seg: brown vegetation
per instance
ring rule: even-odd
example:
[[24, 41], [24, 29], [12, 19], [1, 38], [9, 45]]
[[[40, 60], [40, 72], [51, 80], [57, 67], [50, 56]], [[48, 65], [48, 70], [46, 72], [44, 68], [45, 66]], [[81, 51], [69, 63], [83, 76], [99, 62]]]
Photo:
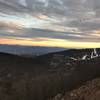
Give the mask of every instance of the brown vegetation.
[[[95, 59], [88, 61], [89, 60], [83, 61], [79, 61], [73, 63], [75, 64], [69, 65], [65, 65], [65, 61], [64, 63], [62, 62], [55, 67], [50, 65], [50, 64], [52, 60], [49, 55], [47, 60], [45, 57], [46, 56], [34, 58], [25, 58], [17, 56], [6, 54], [1, 54], [0, 57], [0, 96], [0, 100], [46, 100], [49, 98], [51, 98], [58, 94], [58, 96], [55, 98], [60, 98], [64, 93], [73, 89], [80, 86], [82, 84], [87, 81], [100, 76], [100, 63], [100, 59], [99, 57]], [[59, 95], [61, 94], [62, 94], [61, 96]], [[58, 63], [60, 62], [55, 62]], [[70, 68], [68, 67], [70, 66]]]

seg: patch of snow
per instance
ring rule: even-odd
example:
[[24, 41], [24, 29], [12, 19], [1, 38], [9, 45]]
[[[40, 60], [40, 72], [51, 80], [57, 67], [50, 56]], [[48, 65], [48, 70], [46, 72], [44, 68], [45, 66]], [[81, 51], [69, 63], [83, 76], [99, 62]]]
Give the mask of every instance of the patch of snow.
[[86, 60], [86, 59], [88, 55], [84, 55], [82, 58], [82, 60]]
[[96, 50], [95, 48], [91, 54], [91, 59], [94, 58], [98, 57], [99, 56]]
[[78, 59], [71, 57], [72, 60], [77, 61]]

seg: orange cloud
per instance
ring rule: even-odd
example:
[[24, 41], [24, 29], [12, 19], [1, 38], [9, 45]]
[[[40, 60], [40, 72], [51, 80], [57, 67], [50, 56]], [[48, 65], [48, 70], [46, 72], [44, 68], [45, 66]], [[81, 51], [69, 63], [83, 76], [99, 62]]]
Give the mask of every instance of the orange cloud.
[[94, 30], [93, 33], [98, 34], [100, 34], [100, 29], [96, 30]]
[[36, 16], [38, 18], [42, 20], [42, 19], [46, 19], [48, 17], [46, 15], [40, 14]]
[[21, 23], [17, 22], [11, 22], [13, 21], [9, 22], [4, 22], [0, 21], [0, 27], [3, 27], [13, 29], [18, 29], [22, 27]]

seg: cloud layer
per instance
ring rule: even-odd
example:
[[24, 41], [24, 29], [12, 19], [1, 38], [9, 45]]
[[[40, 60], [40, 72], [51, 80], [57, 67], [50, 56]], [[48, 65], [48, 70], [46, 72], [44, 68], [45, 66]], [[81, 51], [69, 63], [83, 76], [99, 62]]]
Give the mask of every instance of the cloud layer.
[[45, 38], [60, 39], [61, 39], [67, 42], [69, 41], [74, 42], [84, 42], [84, 43], [88, 42], [95, 43], [99, 43], [100, 41], [100, 1], [98, 0], [0, 0], [0, 36], [5, 38], [12, 37], [15, 39], [21, 38], [28, 39], [28, 38], [32, 39], [39, 38], [43, 38], [45, 41]]

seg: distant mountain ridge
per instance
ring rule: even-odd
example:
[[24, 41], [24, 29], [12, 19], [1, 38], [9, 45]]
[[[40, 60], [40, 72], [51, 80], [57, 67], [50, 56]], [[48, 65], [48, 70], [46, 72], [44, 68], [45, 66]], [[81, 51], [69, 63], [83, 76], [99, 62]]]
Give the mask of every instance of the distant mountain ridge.
[[43, 63], [48, 63], [46, 64], [53, 66], [62, 68], [59, 66], [63, 65], [68, 66], [66, 65], [70, 66], [74, 66], [72, 65], [78, 62], [89, 61], [90, 61], [94, 59], [100, 58], [100, 49], [98, 48], [96, 49], [71, 49], [58, 52], [50, 53], [43, 55], [37, 57], [38, 61], [36, 62]]
[[65, 48], [51, 47], [35, 46], [26, 46], [12, 45], [0, 45], [0, 52], [11, 53], [12, 54], [23, 55], [27, 55], [31, 56], [45, 54], [53, 52], [61, 51], [65, 50]]

